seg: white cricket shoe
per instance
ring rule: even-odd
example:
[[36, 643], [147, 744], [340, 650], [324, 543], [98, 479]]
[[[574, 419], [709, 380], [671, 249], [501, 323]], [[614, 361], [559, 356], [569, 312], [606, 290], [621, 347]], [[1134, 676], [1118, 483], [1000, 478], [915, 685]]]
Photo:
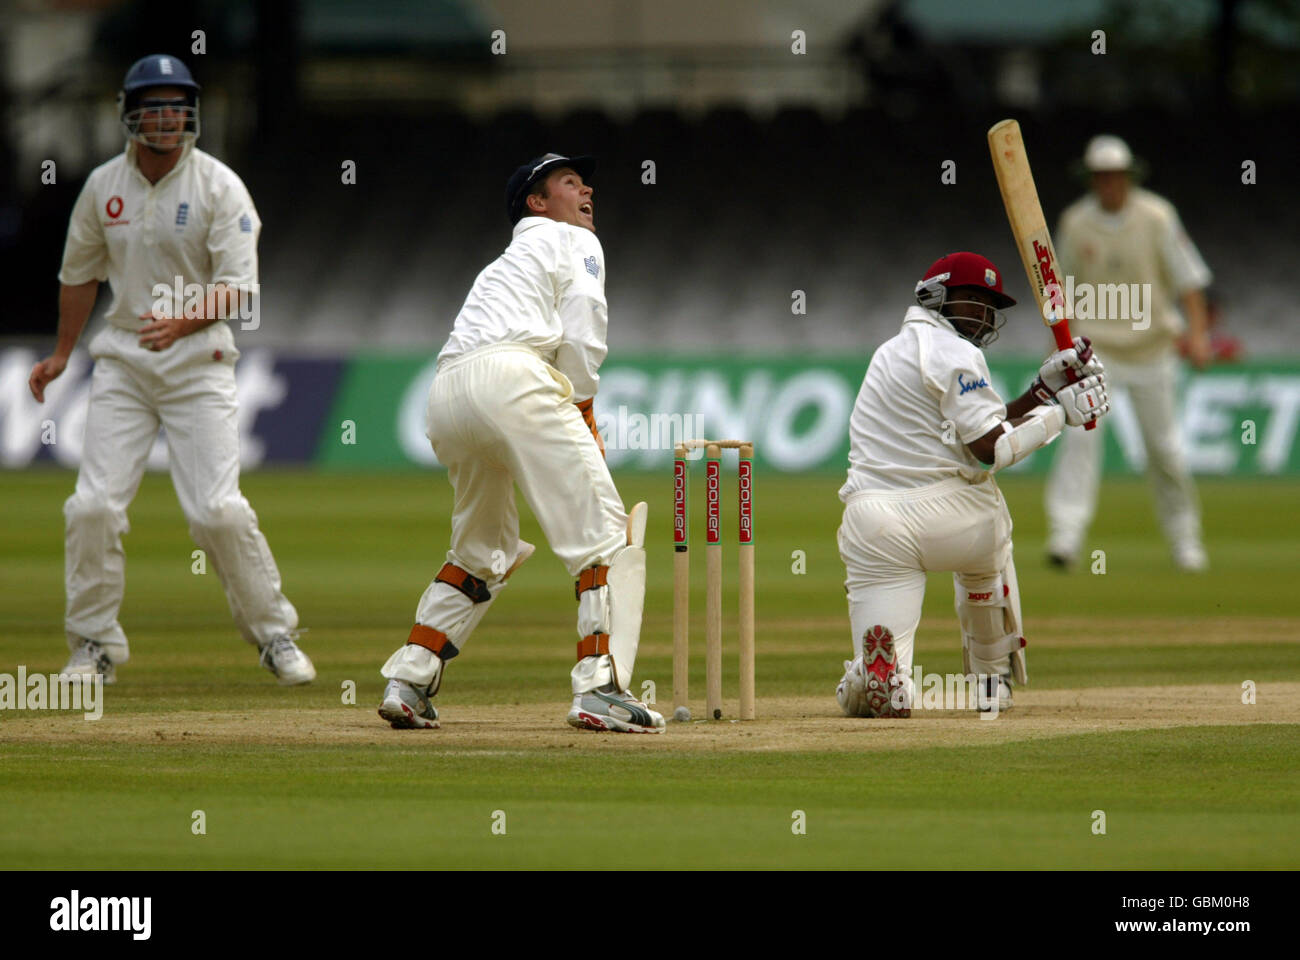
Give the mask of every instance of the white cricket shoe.
[[977, 693], [977, 709], [982, 713], [993, 713], [992, 705], [995, 697], [997, 702], [997, 712], [1001, 712], [1011, 709], [1014, 705], [1012, 694], [1012, 682], [1009, 676], [985, 675], [980, 677], [980, 687]]
[[115, 667], [102, 646], [96, 642], [82, 638], [82, 645], [71, 653], [68, 663], [60, 672], [61, 675], [92, 677], [97, 675], [102, 676], [104, 684], [114, 684], [116, 679]]
[[909, 718], [911, 714], [911, 691], [904, 676], [897, 670], [897, 654], [892, 633], [888, 628], [877, 624], [864, 632], [862, 656], [846, 664], [846, 679], [852, 683], [854, 673], [860, 679], [862, 691], [860, 702], [862, 716], [882, 718]]
[[381, 717], [389, 722], [394, 729], [436, 729], [440, 727], [437, 710], [432, 704], [426, 691], [407, 681], [398, 679], [389, 679], [384, 692], [384, 699], [379, 708], [378, 712]]
[[276, 677], [281, 685], [299, 685], [311, 682], [316, 676], [316, 671], [310, 659], [296, 644], [294, 635], [286, 633], [278, 636], [268, 643], [261, 647], [260, 663]]
[[1194, 542], [1180, 544], [1174, 551], [1174, 561], [1177, 568], [1181, 571], [1199, 573], [1207, 571], [1209, 566], [1206, 552], [1201, 544]]
[[614, 732], [658, 734], [664, 732], [665, 724], [663, 716], [635, 698], [629, 690], [617, 690], [611, 683], [595, 690], [575, 695], [567, 720], [569, 724], [580, 729]]

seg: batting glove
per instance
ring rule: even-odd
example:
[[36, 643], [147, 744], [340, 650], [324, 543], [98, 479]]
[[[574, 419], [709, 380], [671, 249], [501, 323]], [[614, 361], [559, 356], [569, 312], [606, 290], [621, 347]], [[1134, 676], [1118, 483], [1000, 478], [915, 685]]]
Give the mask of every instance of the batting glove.
[[1042, 364], [1037, 376], [1031, 385], [1030, 391], [1040, 403], [1048, 403], [1063, 388], [1069, 384], [1078, 382], [1090, 376], [1098, 376], [1103, 373], [1104, 367], [1092, 351], [1090, 340], [1085, 337], [1075, 337], [1071, 347], [1054, 352]]
[[1057, 391], [1055, 398], [1064, 411], [1067, 425], [1074, 426], [1082, 426], [1099, 419], [1109, 411], [1110, 406], [1103, 373], [1086, 377], [1076, 383], [1068, 384]]

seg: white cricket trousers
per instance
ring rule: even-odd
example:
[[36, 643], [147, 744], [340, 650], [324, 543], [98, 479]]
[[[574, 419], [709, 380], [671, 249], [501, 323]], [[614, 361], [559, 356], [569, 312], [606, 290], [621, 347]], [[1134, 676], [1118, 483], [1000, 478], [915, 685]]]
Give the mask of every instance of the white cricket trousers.
[[[1103, 357], [1108, 386], [1126, 391], [1140, 428], [1159, 523], [1173, 550], [1201, 546], [1200, 508], [1196, 490], [1186, 465], [1181, 434], [1176, 418], [1175, 395], [1178, 361], [1173, 353], [1156, 362], [1136, 365]], [[1103, 463], [1103, 438], [1108, 418], [1102, 418], [1095, 430], [1066, 429], [1045, 489], [1049, 552], [1073, 558], [1082, 548], [1096, 510]]]
[[893, 633], [898, 671], [903, 677], [911, 677], [915, 635], [920, 619], [928, 572], [947, 571], [982, 578], [1002, 573], [1012, 559], [1012, 521], [1002, 495], [992, 477], [974, 485], [959, 477], [920, 488], [892, 491], [859, 491], [849, 496], [838, 533], [839, 550], [847, 572], [846, 582], [854, 657], [862, 655], [862, 634], [875, 624], [885, 626]]
[[498, 344], [479, 349], [440, 366], [430, 389], [427, 412], [428, 436], [455, 492], [448, 561], [486, 581], [499, 579], [503, 561], [512, 563], [519, 546], [519, 520], [514, 493], [516, 484], [535, 515], [554, 553], [573, 577], [594, 564], [607, 564], [627, 542], [627, 515], [602, 454], [573, 400], [572, 383], [530, 348], [519, 344]]
[[[66, 627], [70, 649], [84, 638], [101, 643], [114, 663], [125, 663], [129, 655], [126, 636], [117, 619], [124, 593], [125, 559], [121, 538], [129, 529], [126, 511], [137, 491], [160, 425], [165, 429], [173, 483], [192, 536], [221, 581], [238, 629], [248, 642], [259, 645], [297, 627], [297, 612], [281, 591], [280, 574], [251, 507], [239, 491], [239, 447], [234, 363], [238, 355], [228, 323], [218, 322], [155, 353], [139, 346], [137, 334], [111, 325], [91, 340], [90, 351], [94, 364], [83, 451], [75, 492], [65, 503], [66, 533], [65, 551]], [[182, 554], [174, 563], [191, 565], [191, 557]]]

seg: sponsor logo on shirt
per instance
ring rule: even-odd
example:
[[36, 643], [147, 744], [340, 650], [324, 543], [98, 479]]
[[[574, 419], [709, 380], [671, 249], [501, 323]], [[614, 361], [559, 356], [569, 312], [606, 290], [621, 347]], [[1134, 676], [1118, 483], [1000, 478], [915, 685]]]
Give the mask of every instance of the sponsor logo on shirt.
[[599, 277], [599, 265], [595, 256], [589, 256], [584, 259], [585, 266], [588, 273], [595, 277]]
[[987, 379], [982, 377], [978, 380], [967, 383], [962, 378], [962, 376], [959, 372], [957, 380], [960, 388], [960, 395], [964, 395], [967, 393], [980, 388], [985, 388], [989, 386]]
[[183, 228], [187, 223], [189, 207], [187, 202], [181, 202], [178, 206], [175, 223], [177, 228]]
[[251, 225], [251, 219], [246, 213], [240, 217], [239, 224], [241, 232], [250, 233], [252, 228]]
[[127, 225], [131, 221], [120, 219], [119, 218], [124, 208], [124, 201], [120, 196], [114, 195], [107, 202], [105, 206], [106, 213], [110, 219], [103, 226], [108, 226]]

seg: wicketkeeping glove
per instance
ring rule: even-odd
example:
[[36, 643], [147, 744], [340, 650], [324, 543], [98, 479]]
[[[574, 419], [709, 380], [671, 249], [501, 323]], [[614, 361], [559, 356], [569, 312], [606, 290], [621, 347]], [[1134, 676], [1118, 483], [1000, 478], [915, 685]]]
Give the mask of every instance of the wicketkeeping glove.
[[606, 456], [605, 445], [597, 427], [594, 415], [594, 398], [590, 398], [575, 403], [593, 436], [603, 457]]
[[1104, 367], [1094, 355], [1089, 338], [1075, 336], [1072, 347], [1054, 352], [1042, 364], [1037, 376], [1030, 387], [1030, 391], [1040, 403], [1049, 402], [1063, 387], [1091, 376], [1102, 375]]
[[1056, 392], [1055, 399], [1063, 409], [1068, 426], [1081, 426], [1098, 419], [1109, 411], [1109, 403], [1104, 374], [1096, 374], [1074, 383], [1067, 384]]

